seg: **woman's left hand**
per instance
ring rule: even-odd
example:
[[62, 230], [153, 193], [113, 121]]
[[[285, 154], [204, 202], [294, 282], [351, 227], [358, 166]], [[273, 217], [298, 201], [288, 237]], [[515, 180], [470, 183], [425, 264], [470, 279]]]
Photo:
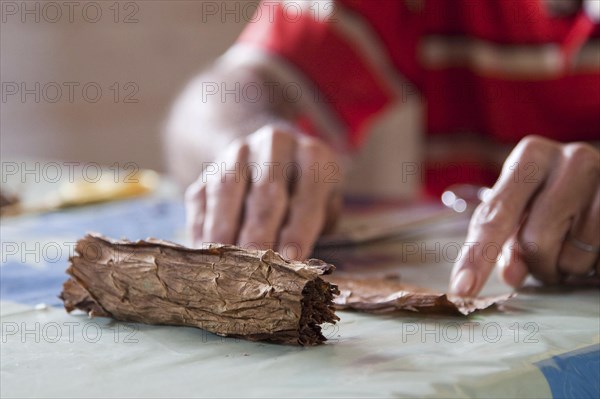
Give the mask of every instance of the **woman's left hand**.
[[479, 293], [496, 264], [500, 264], [503, 280], [515, 287], [520, 286], [529, 273], [546, 284], [558, 284], [570, 276], [585, 278], [600, 273], [600, 152], [591, 145], [580, 143], [565, 144], [535, 136], [528, 136], [517, 145], [505, 162], [501, 176], [489, 194], [476, 210], [471, 220], [466, 241], [452, 272], [450, 287], [450, 293], [466, 296], [473, 296]]

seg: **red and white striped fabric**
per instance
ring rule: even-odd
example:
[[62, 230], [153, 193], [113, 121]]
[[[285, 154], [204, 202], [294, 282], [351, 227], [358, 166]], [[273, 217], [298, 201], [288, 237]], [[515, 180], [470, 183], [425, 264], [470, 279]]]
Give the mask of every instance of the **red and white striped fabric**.
[[[370, 125], [389, 106], [405, 101], [418, 92], [425, 100], [427, 134], [429, 138], [467, 134], [492, 143], [515, 143], [525, 135], [536, 134], [562, 141], [600, 140], [600, 28], [590, 20], [583, 10], [570, 15], [553, 16], [542, 0], [394, 0], [282, 1], [264, 0], [238, 41], [240, 45], [269, 54], [281, 60], [289, 71], [318, 90], [326, 101], [316, 102], [307, 112], [306, 118], [321, 134], [330, 129], [353, 147], [361, 146]], [[495, 177], [496, 170], [470, 173], [469, 182], [461, 175], [455, 181], [430, 182], [435, 192], [456, 181], [490, 185]]]

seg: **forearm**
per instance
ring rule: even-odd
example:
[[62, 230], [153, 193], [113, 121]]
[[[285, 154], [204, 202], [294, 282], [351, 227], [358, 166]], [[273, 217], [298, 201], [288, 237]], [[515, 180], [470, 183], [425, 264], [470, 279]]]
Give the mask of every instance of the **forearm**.
[[[225, 68], [220, 63], [203, 73], [192, 81], [184, 91], [174, 106], [166, 127], [165, 136], [165, 144], [169, 169], [173, 176], [184, 186], [190, 183], [201, 173], [203, 163], [210, 162], [234, 139], [245, 136], [270, 123], [291, 119], [296, 111], [293, 105], [282, 100], [281, 93], [276, 90], [277, 86], [264, 70], [258, 66], [250, 68]], [[261, 88], [259, 99], [254, 88]]]

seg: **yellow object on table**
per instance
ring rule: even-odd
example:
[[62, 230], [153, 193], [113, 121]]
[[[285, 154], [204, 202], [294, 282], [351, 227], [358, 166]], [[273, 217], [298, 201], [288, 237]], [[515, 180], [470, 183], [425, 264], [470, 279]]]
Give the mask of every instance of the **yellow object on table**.
[[141, 169], [129, 174], [123, 179], [118, 179], [118, 174], [112, 173], [103, 173], [94, 179], [87, 179], [82, 176], [72, 181], [65, 180], [59, 183], [58, 186], [41, 195], [39, 200], [29, 201], [17, 201], [2, 207], [2, 216], [7, 216], [34, 213], [41, 213], [66, 208], [119, 200], [136, 197], [149, 194], [155, 191], [161, 180], [159, 174], [153, 170]]
[[159, 175], [155, 172], [151, 170], [139, 170], [134, 174], [120, 181], [114, 178], [113, 174], [103, 174], [98, 181], [92, 181], [81, 179], [61, 184], [58, 191], [56, 198], [59, 207], [76, 206], [122, 199], [139, 196], [150, 193], [157, 187], [160, 180]]

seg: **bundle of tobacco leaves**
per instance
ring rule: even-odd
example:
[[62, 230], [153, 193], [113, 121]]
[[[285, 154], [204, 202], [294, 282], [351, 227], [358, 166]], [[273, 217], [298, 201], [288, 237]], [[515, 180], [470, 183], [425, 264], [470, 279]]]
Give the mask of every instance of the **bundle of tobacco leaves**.
[[313, 345], [325, 342], [320, 323], [335, 323], [339, 318], [334, 314], [333, 299], [339, 292], [336, 286], [323, 280], [320, 276], [331, 273], [335, 267], [324, 262], [312, 259], [305, 262], [287, 261], [273, 251], [253, 251], [227, 245], [214, 245], [201, 249], [191, 249], [170, 242], [152, 239], [134, 242], [112, 240], [92, 233], [77, 242], [75, 256], [71, 257], [67, 272], [71, 277], [64, 285], [60, 296], [67, 311], [80, 309], [92, 316], [110, 317], [123, 321], [197, 327], [220, 335], [298, 345]]

